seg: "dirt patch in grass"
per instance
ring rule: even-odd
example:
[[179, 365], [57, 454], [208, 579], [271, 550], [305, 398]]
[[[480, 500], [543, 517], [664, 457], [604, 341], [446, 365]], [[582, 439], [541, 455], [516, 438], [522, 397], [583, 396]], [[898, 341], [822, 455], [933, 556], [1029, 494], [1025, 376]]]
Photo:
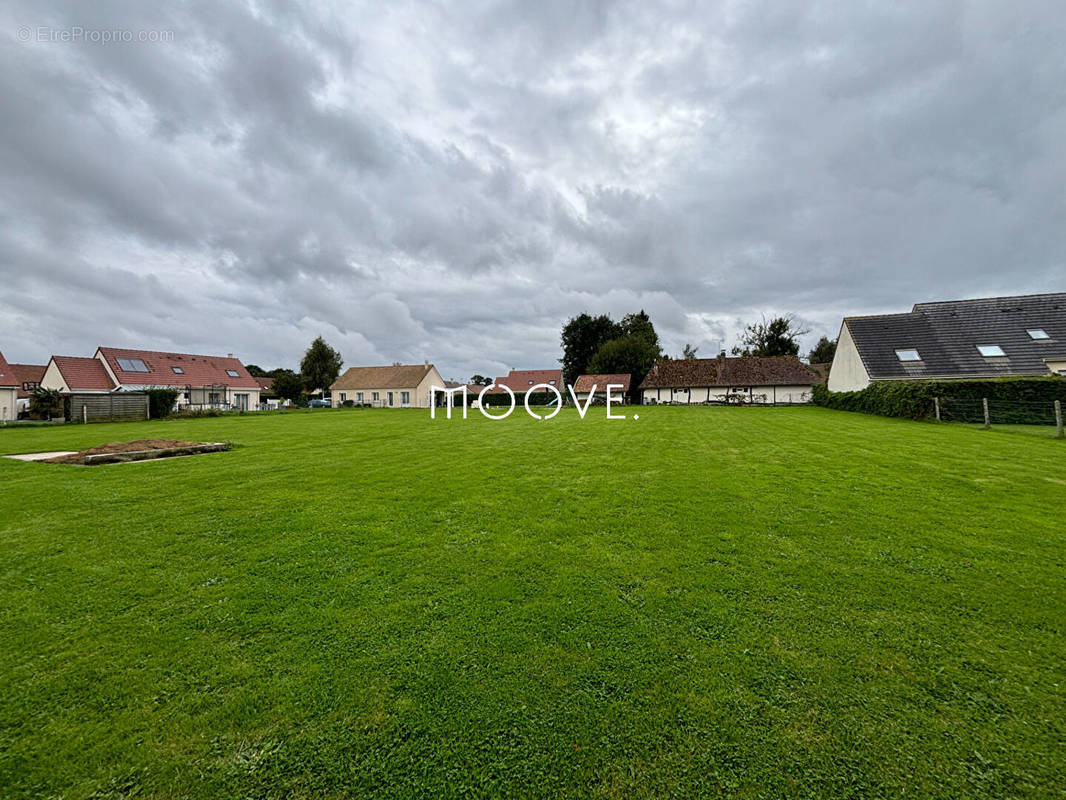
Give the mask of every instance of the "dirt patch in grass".
[[122, 461], [170, 457], [223, 450], [229, 446], [221, 443], [207, 443], [162, 439], [143, 439], [129, 442], [110, 442], [75, 453], [46, 460], [46, 463], [77, 464], [104, 463], [114, 463]]

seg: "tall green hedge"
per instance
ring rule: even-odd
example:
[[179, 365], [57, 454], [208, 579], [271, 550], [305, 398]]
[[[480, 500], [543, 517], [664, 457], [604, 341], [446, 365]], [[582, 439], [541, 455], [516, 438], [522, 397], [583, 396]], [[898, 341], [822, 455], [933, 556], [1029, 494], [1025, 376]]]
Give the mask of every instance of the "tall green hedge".
[[978, 408], [983, 397], [1000, 406], [1046, 403], [1049, 407], [1056, 399], [1066, 404], [1066, 378], [1055, 376], [1044, 377], [941, 381], [887, 381], [877, 382], [860, 391], [846, 392], [829, 392], [823, 383], [813, 388], [813, 400], [815, 404], [834, 409], [914, 419], [930, 419], [934, 417], [934, 398], [941, 397], [941, 403], [972, 404], [971, 408]]
[[169, 416], [172, 412], [179, 393], [176, 389], [153, 388], [146, 390], [149, 398], [149, 416], [153, 419], [161, 419]]

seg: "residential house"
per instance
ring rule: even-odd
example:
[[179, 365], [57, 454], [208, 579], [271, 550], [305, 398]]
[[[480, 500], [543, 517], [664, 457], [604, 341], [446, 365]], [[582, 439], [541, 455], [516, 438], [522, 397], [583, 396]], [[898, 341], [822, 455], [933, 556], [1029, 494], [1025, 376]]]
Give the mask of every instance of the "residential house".
[[19, 387], [19, 379], [11, 365], [5, 359], [0, 351], [0, 422], [13, 421], [17, 419], [17, 398]]
[[843, 321], [827, 385], [832, 392], [861, 390], [876, 380], [957, 379], [1066, 374], [1066, 293], [990, 298], [915, 304], [909, 313], [848, 317]]
[[[538, 385], [545, 384], [557, 388], [565, 402], [567, 396], [561, 369], [535, 370], [515, 370], [511, 369], [508, 375], [496, 378], [493, 387], [486, 395], [486, 402], [492, 396], [493, 402], [500, 403], [500, 396], [506, 397], [506, 391], [503, 386], [508, 387], [514, 394], [518, 403], [524, 402], [524, 396], [529, 389]], [[538, 393], [551, 391], [542, 387]], [[509, 398], [503, 401], [509, 403]]]
[[72, 393], [86, 394], [107, 393], [114, 391], [116, 386], [102, 362], [96, 358], [61, 356], [53, 355], [49, 361], [42, 376], [41, 385], [46, 388], [59, 391], [65, 394]]
[[260, 386], [240, 361], [231, 354], [226, 357], [100, 347], [93, 356], [101, 362], [118, 390], [137, 391], [155, 388], [175, 389], [179, 392], [177, 406], [182, 407], [231, 407], [244, 410], [259, 408]]
[[589, 394], [595, 390], [592, 403], [606, 402], [607, 385], [621, 386], [612, 390], [612, 398], [616, 398], [621, 403], [628, 402], [628, 397], [632, 375], [628, 374], [587, 374], [579, 376], [574, 385], [574, 396], [583, 406]]
[[34, 391], [40, 386], [46, 366], [42, 365], [18, 364], [10, 364], [16, 375], [19, 382], [17, 397], [17, 411], [21, 412], [27, 410]]
[[333, 406], [338, 407], [350, 402], [356, 405], [390, 408], [430, 408], [431, 386], [444, 387], [445, 383], [436, 368], [427, 361], [422, 365], [404, 365], [361, 367], [351, 367], [332, 384], [330, 391]]
[[694, 404], [707, 403], [779, 404], [810, 403], [813, 385], [820, 382], [820, 377], [794, 356], [764, 357], [747, 356], [727, 357], [723, 354], [716, 358], [657, 361], [640, 386], [643, 404], [670, 403]]

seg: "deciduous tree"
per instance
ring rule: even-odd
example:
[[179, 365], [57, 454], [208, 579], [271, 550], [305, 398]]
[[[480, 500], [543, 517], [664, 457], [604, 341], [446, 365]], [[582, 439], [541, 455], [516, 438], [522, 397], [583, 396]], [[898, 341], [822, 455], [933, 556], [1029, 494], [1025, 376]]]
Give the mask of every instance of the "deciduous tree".
[[741, 337], [741, 343], [732, 349], [733, 355], [756, 356], [796, 356], [799, 351], [799, 338], [807, 333], [807, 330], [796, 328], [794, 317], [790, 316], [773, 318], [768, 322], [764, 317], [760, 322], [749, 325]]
[[343, 364], [343, 359], [340, 353], [328, 345], [320, 335], [312, 343], [306, 352], [301, 362], [300, 367], [304, 385], [308, 392], [314, 392], [320, 390], [328, 390], [329, 386], [337, 379]]

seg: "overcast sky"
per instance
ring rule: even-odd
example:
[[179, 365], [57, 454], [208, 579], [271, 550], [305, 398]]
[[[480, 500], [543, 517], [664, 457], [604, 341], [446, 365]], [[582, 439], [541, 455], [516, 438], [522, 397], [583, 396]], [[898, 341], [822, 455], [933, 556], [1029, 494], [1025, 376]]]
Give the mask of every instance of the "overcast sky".
[[[812, 330], [804, 344], [837, 331], [843, 315], [907, 310], [915, 301], [1066, 290], [1066, 18], [1060, 0], [1044, 2], [654, 2], [368, 3], [366, 7], [194, 1], [161, 11], [153, 2], [5, 2], [0, 47], [0, 344], [9, 361], [44, 362], [50, 354], [91, 355], [97, 345], [237, 355], [248, 364], [295, 366], [312, 337], [321, 334], [353, 365], [433, 361], [448, 379], [555, 365], [561, 323], [573, 314], [648, 310], [670, 354], [689, 342], [710, 356], [760, 314], [793, 313]], [[109, 35], [132, 42], [85, 41]]]

